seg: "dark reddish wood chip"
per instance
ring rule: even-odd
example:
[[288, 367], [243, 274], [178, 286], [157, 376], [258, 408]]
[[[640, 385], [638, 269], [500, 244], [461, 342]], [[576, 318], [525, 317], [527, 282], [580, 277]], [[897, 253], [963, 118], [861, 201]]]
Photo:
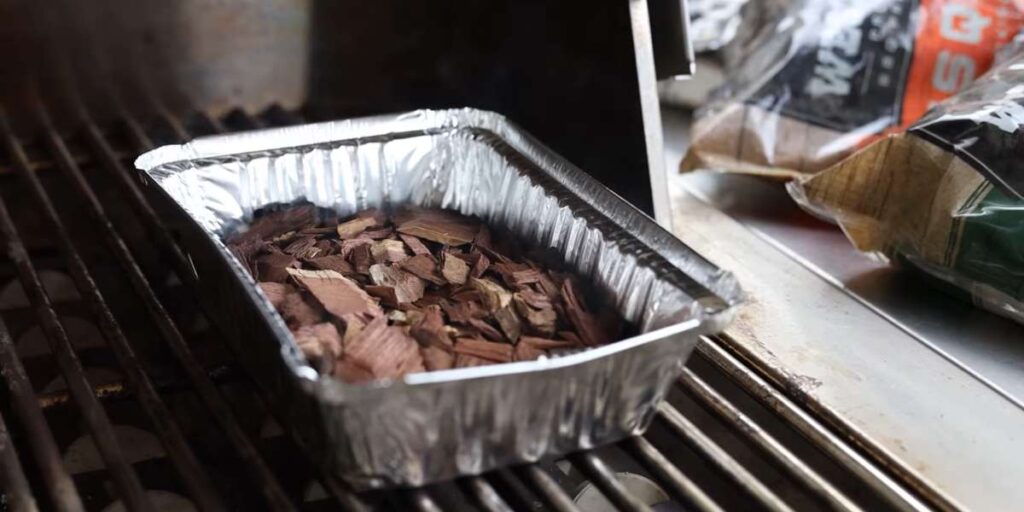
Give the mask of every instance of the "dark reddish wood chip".
[[457, 302], [483, 302], [483, 296], [477, 289], [470, 287], [462, 287], [451, 293], [450, 298]]
[[373, 316], [383, 316], [383, 312], [375, 301], [355, 282], [334, 271], [326, 270], [305, 270], [289, 269], [289, 272], [296, 281], [314, 297], [327, 312], [339, 318], [351, 314], [367, 314]]
[[344, 240], [354, 238], [368, 229], [379, 225], [376, 219], [372, 217], [360, 217], [340, 223], [335, 230], [339, 237]]
[[500, 331], [483, 320], [478, 318], [469, 318], [468, 325], [477, 331], [483, 336], [488, 339], [499, 342], [504, 341], [504, 337]]
[[475, 278], [471, 278], [470, 283], [481, 295], [483, 303], [488, 310], [492, 312], [496, 311], [509, 305], [512, 299], [512, 293], [496, 283], [488, 279], [484, 278], [479, 279]]
[[420, 255], [418, 254], [401, 262], [399, 268], [433, 284], [438, 285], [443, 285], [447, 283], [443, 276], [439, 273], [437, 264], [433, 257], [428, 255]]
[[410, 330], [410, 335], [414, 337], [418, 342], [425, 346], [436, 346], [445, 348], [450, 351], [453, 343], [446, 330], [441, 309], [437, 306], [430, 306], [422, 310], [422, 317]]
[[369, 270], [370, 278], [376, 287], [390, 287], [394, 289], [394, 296], [395, 304], [412, 303], [423, 297], [425, 286], [424, 281], [410, 273], [404, 271], [397, 267], [383, 264], [373, 264]]
[[425, 371], [418, 344], [400, 327], [388, 326], [386, 318], [378, 317], [361, 329], [358, 335], [347, 341], [344, 347], [344, 357], [338, 360], [335, 370], [337, 374], [347, 378], [358, 379], [352, 382], [359, 382], [373, 378], [397, 378], [410, 373]]
[[516, 361], [532, 361], [548, 354], [544, 350], [537, 348], [533, 345], [524, 343], [520, 343], [515, 346], [514, 350], [513, 359]]
[[373, 243], [373, 240], [362, 238], [356, 238], [354, 239], [344, 240], [340, 242], [338, 253], [347, 259], [352, 258], [353, 253], [358, 247], [367, 246]]
[[397, 230], [401, 233], [417, 237], [450, 246], [458, 246], [467, 244], [473, 241], [479, 229], [480, 224], [473, 219], [443, 210], [407, 209], [396, 216]]
[[342, 355], [342, 338], [334, 324], [327, 322], [300, 327], [293, 332], [296, 343], [309, 360], [319, 361], [323, 360], [331, 362], [333, 367], [333, 361]]
[[561, 349], [578, 348], [583, 345], [578, 340], [576, 341], [556, 340], [545, 338], [529, 336], [522, 336], [519, 340], [518, 345], [529, 345], [536, 349], [545, 351], [550, 350]]
[[305, 263], [314, 268], [320, 270], [331, 270], [344, 275], [348, 275], [354, 272], [353, 268], [344, 257], [339, 254], [333, 254], [335, 255], [323, 256], [306, 260]]
[[603, 327], [598, 317], [587, 311], [577, 295], [571, 280], [567, 279], [563, 282], [562, 293], [567, 317], [574, 327], [585, 345], [590, 346], [601, 345], [612, 341]]
[[498, 310], [494, 313], [494, 317], [506, 339], [514, 344], [518, 340], [522, 332], [522, 323], [511, 305]]
[[405, 234], [399, 234], [400, 238], [413, 253], [415, 255], [432, 256], [432, 253], [428, 247], [418, 238], [414, 236]]
[[550, 302], [547, 307], [539, 308], [534, 308], [528, 303], [517, 293], [514, 297], [513, 302], [513, 306], [520, 317], [524, 320], [530, 331], [544, 335], [553, 335], [557, 327], [557, 322], [558, 318], [556, 313], [550, 306]]
[[571, 343], [577, 347], [584, 346], [584, 344], [577, 334], [572, 331], [558, 331], [558, 336], [567, 341]]
[[278, 253], [267, 253], [256, 258], [256, 278], [261, 281], [270, 282], [285, 282], [289, 279], [288, 268], [294, 268], [298, 266], [298, 262], [294, 256], [288, 254]]
[[284, 253], [289, 254], [300, 259], [309, 259], [319, 256], [320, 250], [316, 247], [317, 241], [313, 236], [306, 236], [294, 240], [288, 244], [282, 249]]
[[287, 284], [275, 282], [260, 282], [259, 285], [264, 294], [272, 305], [279, 310], [287, 295], [294, 292], [294, 288]]
[[534, 309], [548, 309], [552, 307], [552, 301], [550, 297], [543, 293], [535, 291], [528, 287], [516, 291], [514, 299], [517, 298]]
[[232, 239], [230, 243], [238, 245], [248, 242], [260, 242], [274, 238], [289, 232], [295, 231], [315, 224], [316, 218], [316, 211], [314, 205], [303, 205], [262, 215], [251, 224], [245, 232], [238, 235]]
[[355, 271], [360, 274], [369, 274], [369, 269], [373, 262], [369, 244], [363, 244], [355, 247], [352, 251], [350, 260]]
[[454, 349], [455, 353], [473, 356], [495, 362], [507, 362], [512, 360], [514, 348], [513, 345], [507, 343], [493, 342], [470, 338], [460, 338], [455, 341]]
[[399, 307], [400, 303], [398, 300], [397, 292], [394, 287], [388, 286], [366, 285], [363, 287], [368, 294], [379, 299], [383, 305], [393, 308]]
[[490, 259], [486, 255], [479, 251], [474, 250], [478, 256], [473, 264], [469, 275], [474, 278], [481, 278], [490, 266]]
[[447, 301], [442, 301], [440, 304], [445, 314], [450, 322], [458, 324], [468, 324], [469, 320], [473, 317], [472, 312], [468, 304], [472, 303], [454, 303]]
[[517, 271], [512, 273], [512, 281], [514, 285], [520, 285], [518, 286], [534, 283], [538, 283], [542, 278], [542, 273], [538, 270], [532, 269], [531, 269]]
[[496, 361], [494, 361], [466, 354], [457, 354], [455, 360], [454, 368], [459, 368], [483, 366], [495, 364]]
[[474, 236], [473, 242], [474, 246], [490, 249], [492, 248], [491, 233], [489, 229], [485, 224], [481, 224], [477, 232]]
[[447, 350], [442, 349], [435, 346], [427, 346], [419, 348], [425, 367], [428, 371], [434, 371], [450, 369], [455, 366], [455, 354]]
[[470, 272], [470, 268], [468, 264], [460, 258], [447, 253], [442, 256], [441, 272], [444, 277], [449, 283], [457, 285], [465, 284]]
[[373, 240], [379, 240], [386, 239], [394, 234], [394, 229], [389, 227], [370, 231], [365, 231], [358, 236], [361, 238], [365, 238]]
[[257, 280], [259, 274], [256, 265], [256, 258], [263, 250], [265, 243], [261, 241], [254, 241], [230, 246], [231, 251], [239, 261], [250, 273]]
[[549, 273], [543, 274], [537, 284], [540, 291], [549, 297], [552, 301], [560, 297], [560, 284], [561, 280], [558, 280]]
[[313, 325], [322, 321], [323, 313], [319, 309], [308, 303], [300, 292], [291, 292], [286, 295], [279, 309], [282, 316], [288, 325], [294, 328], [301, 326]]

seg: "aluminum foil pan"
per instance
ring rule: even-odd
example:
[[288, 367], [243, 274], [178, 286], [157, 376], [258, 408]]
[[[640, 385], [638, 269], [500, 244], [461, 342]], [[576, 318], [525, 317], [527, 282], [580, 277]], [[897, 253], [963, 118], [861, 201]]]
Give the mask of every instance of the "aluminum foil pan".
[[[200, 138], [183, 145], [158, 148], [137, 158], [155, 205], [161, 207], [192, 262], [205, 307], [247, 369], [266, 390], [275, 409], [325, 471], [360, 489], [400, 485], [418, 485], [592, 447], [643, 432], [701, 334], [722, 329], [742, 295], [731, 274], [717, 269], [633, 207], [496, 114], [473, 110], [426, 111]], [[414, 374], [401, 379], [354, 386], [318, 374], [307, 363], [278, 314], [222, 242], [263, 206], [306, 200], [345, 215], [369, 207], [390, 207], [406, 203], [457, 210], [510, 229], [524, 239], [563, 254], [565, 263], [612, 294], [625, 317], [640, 326], [641, 334], [606, 346], [546, 360]]]

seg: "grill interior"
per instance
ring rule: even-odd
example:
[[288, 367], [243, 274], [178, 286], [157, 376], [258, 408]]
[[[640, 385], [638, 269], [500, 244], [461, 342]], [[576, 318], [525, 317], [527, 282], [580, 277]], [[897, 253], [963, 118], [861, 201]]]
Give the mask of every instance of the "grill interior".
[[22, 138], [0, 117], [0, 237], [5, 241], [0, 260], [0, 364], [4, 383], [0, 392], [0, 482], [8, 510], [435, 510], [820, 510], [925, 509], [929, 504], [839, 438], [747, 365], [724, 337], [704, 340], [647, 435], [559, 460], [511, 468], [423, 488], [355, 493], [317, 473], [264, 404], [252, 376], [244, 374], [196, 304], [189, 263], [142, 194], [131, 163], [136, 155], [157, 145], [181, 142], [201, 135], [318, 120], [316, 114], [272, 108], [253, 116], [238, 110], [216, 119], [199, 112], [179, 119], [168, 115], [138, 120], [123, 113], [118, 124], [100, 126], [83, 118], [74, 130], [58, 132], [40, 108], [42, 132]]

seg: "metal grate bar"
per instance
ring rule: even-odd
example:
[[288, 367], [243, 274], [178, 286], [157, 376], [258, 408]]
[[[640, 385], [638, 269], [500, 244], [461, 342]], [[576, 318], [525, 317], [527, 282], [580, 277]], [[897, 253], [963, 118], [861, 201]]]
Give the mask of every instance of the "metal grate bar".
[[627, 491], [625, 487], [620, 483], [613, 473], [600, 458], [591, 452], [576, 453], [567, 458], [594, 483], [606, 498], [620, 510], [624, 511], [651, 512], [650, 507]]
[[2, 375], [9, 391], [12, 407], [18, 420], [21, 424], [38, 469], [41, 473], [51, 504], [58, 510], [68, 512], [84, 512], [84, 506], [70, 477], [62, 464], [62, 459], [56, 443], [47, 424], [23, 366], [16, 353], [15, 346], [5, 323], [0, 318], [0, 363], [3, 369]]
[[[91, 214], [95, 219], [109, 248], [128, 275], [131, 284], [147, 309], [200, 397], [222, 428], [238, 453], [251, 477], [259, 484], [259, 489], [273, 510], [293, 510], [293, 506], [256, 449], [251, 443], [219, 391], [194, 356], [186, 341], [161, 303], [125, 244], [114, 229], [101, 204], [74, 161], [67, 158], [68, 152], [62, 140], [51, 128], [48, 135], [55, 146], [59, 163], [76, 189], [85, 199]], [[35, 176], [29, 173], [28, 177], [44, 198], [45, 192]]]
[[[0, 230], [6, 238], [8, 258], [15, 263], [19, 278], [49, 343], [57, 363], [66, 381], [72, 396], [81, 409], [83, 418], [88, 427], [97, 448], [107, 465], [118, 492], [131, 510], [147, 510], [152, 507], [137, 476], [118, 446], [111, 423], [85, 376], [82, 366], [48, 297], [2, 199], [0, 199]], [[34, 173], [29, 169], [27, 156], [14, 136], [5, 116], [0, 113], [0, 128], [9, 151], [16, 164], [30, 180], [32, 186], [40, 191], [42, 187]], [[60, 224], [55, 224], [56, 231], [63, 238], [66, 234]], [[52, 205], [44, 209], [49, 216]]]
[[499, 491], [510, 503], [511, 507], [515, 510], [533, 510], [538, 504], [534, 498], [535, 494], [523, 481], [518, 478], [507, 468], [503, 468], [490, 473], [488, 477]]
[[[122, 163], [121, 159], [109, 144], [97, 125], [91, 119], [85, 118], [85, 132], [89, 141], [99, 156], [101, 167], [108, 169], [110, 175], [117, 179], [127, 193], [130, 205], [145, 223], [148, 232], [154, 234], [159, 247], [169, 254], [176, 274], [184, 281], [191, 284], [195, 278], [184, 255], [174, 241], [164, 224], [160, 222], [158, 214], [145, 199], [141, 190]], [[139, 143], [151, 147], [151, 142], [134, 120], [126, 117], [126, 123], [131, 133], [135, 133]]]
[[409, 492], [408, 496], [414, 507], [421, 512], [443, 512], [434, 500], [424, 489], [414, 489]]
[[479, 505], [486, 511], [491, 512], [512, 512], [511, 508], [491, 485], [490, 483], [480, 476], [466, 477], [466, 484]]
[[853, 473], [862, 482], [899, 510], [929, 511], [931, 508], [850, 446], [844, 442], [770, 384], [734, 357], [717, 341], [711, 338], [703, 338], [698, 347], [699, 352], [762, 404], [775, 413], [835, 461]]
[[647, 440], [641, 437], [635, 437], [626, 443], [626, 448], [632, 456], [653, 473], [658, 480], [663, 485], [681, 501], [688, 504], [697, 510], [708, 512], [721, 512], [722, 510], [697, 484], [687, 477]]
[[[102, 332], [145, 413], [149, 417], [179, 474], [185, 487], [202, 510], [225, 510], [211, 485], [209, 477], [202, 468], [152, 383], [143, 370], [134, 352], [98, 289], [85, 264], [74, 247], [52, 203], [41, 188], [33, 186], [38, 198], [58, 235], [67, 265], [79, 291], [87, 299], [93, 315], [98, 321]], [[61, 160], [74, 161], [66, 151]], [[30, 170], [20, 165], [25, 173], [32, 174]], [[61, 148], [55, 146], [53, 150], [59, 153]], [[8, 137], [13, 137], [11, 133], [4, 133]]]
[[706, 408], [715, 413], [752, 445], [764, 453], [771, 462], [791, 475], [794, 479], [821, 499], [833, 510], [861, 510], [858, 506], [808, 466], [778, 441], [723, 397], [706, 383], [689, 368], [684, 368], [680, 382], [686, 391]]
[[744, 488], [749, 494], [771, 510], [777, 510], [790, 511], [790, 507], [746, 469], [697, 427], [674, 408], [663, 402], [659, 407], [659, 415], [676, 435], [681, 438], [704, 458], [710, 462], [724, 474]]
[[548, 505], [558, 512], [577, 512], [578, 509], [570, 496], [545, 471], [534, 465], [518, 467], [517, 471], [525, 480], [531, 483], [538, 492], [541, 498], [545, 500]]
[[19, 460], [17, 452], [11, 440], [2, 415], [0, 415], [0, 489], [5, 497], [4, 504], [7, 510], [14, 512], [30, 512], [38, 510], [38, 508]]

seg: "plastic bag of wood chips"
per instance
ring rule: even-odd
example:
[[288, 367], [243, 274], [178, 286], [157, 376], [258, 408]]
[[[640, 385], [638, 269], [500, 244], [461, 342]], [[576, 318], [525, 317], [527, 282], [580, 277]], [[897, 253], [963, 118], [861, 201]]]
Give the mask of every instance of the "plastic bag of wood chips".
[[692, 131], [692, 144], [681, 169], [707, 168], [785, 178], [816, 172], [838, 161], [886, 133], [901, 130], [918, 119], [932, 105], [963, 88], [990, 66], [995, 49], [1011, 39], [1024, 23], [1024, 0], [795, 0], [764, 26], [750, 42], [743, 45], [745, 54], [729, 59], [738, 63], [706, 109], [699, 113]]
[[809, 178], [788, 184], [792, 195], [809, 211], [837, 220], [858, 249], [903, 258], [930, 273], [968, 292], [976, 304], [1024, 323], [1024, 133], [1024, 51], [1019, 50], [1011, 59], [1003, 62], [964, 91], [936, 106], [903, 134], [888, 136], [839, 164]]

